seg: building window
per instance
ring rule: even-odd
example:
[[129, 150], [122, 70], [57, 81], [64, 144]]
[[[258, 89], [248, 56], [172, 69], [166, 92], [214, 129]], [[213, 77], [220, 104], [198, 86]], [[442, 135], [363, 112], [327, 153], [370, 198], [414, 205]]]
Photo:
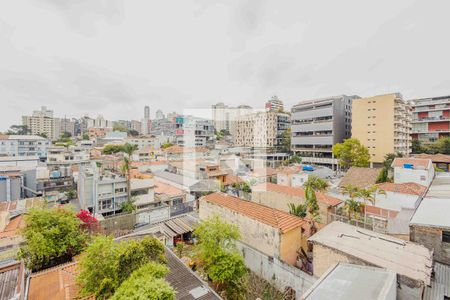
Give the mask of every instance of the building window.
[[449, 243], [450, 243], [450, 231], [442, 231], [442, 242]]

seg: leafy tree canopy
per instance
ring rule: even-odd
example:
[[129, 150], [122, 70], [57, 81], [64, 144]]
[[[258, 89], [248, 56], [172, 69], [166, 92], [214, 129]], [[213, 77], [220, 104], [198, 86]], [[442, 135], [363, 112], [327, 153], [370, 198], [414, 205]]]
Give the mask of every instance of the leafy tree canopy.
[[150, 237], [146, 237], [141, 240], [135, 240], [123, 241], [119, 243], [115, 242], [112, 237], [98, 236], [94, 240], [89, 246], [83, 254], [79, 262], [80, 270], [78, 281], [82, 288], [81, 291], [83, 295], [89, 295], [93, 294], [100, 298], [107, 298], [112, 296], [116, 290], [124, 281], [128, 279], [133, 272], [148, 263], [165, 263], [164, 246], [156, 238]]
[[164, 276], [168, 273], [168, 268], [163, 265], [151, 262], [144, 265], [132, 273], [130, 277], [124, 281], [113, 295], [112, 300], [127, 299], [139, 299], [162, 300], [171, 300], [175, 299], [175, 290], [164, 280]]
[[66, 261], [70, 261], [73, 256], [78, 254], [85, 248], [87, 241], [87, 236], [80, 226], [81, 222], [76, 216], [74, 211], [60, 207], [51, 209], [37, 208], [31, 209], [25, 216], [25, 221], [26, 225], [22, 234], [25, 240], [25, 244], [21, 248], [19, 252], [19, 258], [24, 259], [27, 267], [34, 270], [38, 270], [59, 263]]
[[342, 143], [335, 144], [332, 149], [334, 156], [340, 160], [341, 165], [345, 170], [353, 166], [356, 167], [369, 167], [370, 157], [368, 149], [363, 145], [362, 145], [358, 139], [350, 138], [352, 139], [347, 139]]

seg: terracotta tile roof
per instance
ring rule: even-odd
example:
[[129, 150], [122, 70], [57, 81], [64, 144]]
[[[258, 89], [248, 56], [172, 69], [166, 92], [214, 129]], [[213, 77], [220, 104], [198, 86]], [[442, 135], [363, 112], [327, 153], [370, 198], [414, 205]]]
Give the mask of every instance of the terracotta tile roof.
[[216, 204], [220, 206], [225, 207], [236, 212], [280, 230], [284, 233], [296, 228], [305, 226], [308, 222], [306, 221], [282, 211], [259, 204], [222, 193], [217, 192], [212, 194], [202, 197], [200, 201], [205, 201]]
[[348, 185], [355, 186], [359, 188], [365, 188], [372, 185], [376, 184], [376, 180], [380, 173], [381, 169], [373, 168], [351, 167], [347, 172], [345, 176], [344, 176], [339, 184], [339, 187], [344, 187]]
[[[29, 299], [32, 300], [48, 300], [46, 299], [59, 300], [74, 299], [79, 297], [79, 287], [76, 283], [76, 276], [79, 274], [76, 261], [62, 265], [46, 270], [37, 273], [31, 274], [29, 286]], [[94, 299], [94, 297], [88, 297], [82, 299]]]
[[[281, 185], [270, 183], [262, 183], [252, 187], [252, 190], [257, 191], [269, 191], [286, 194], [287, 195], [296, 196], [300, 197], [304, 199], [305, 197], [305, 189], [297, 187], [292, 187]], [[341, 204], [342, 200], [325, 194], [321, 192], [316, 192], [317, 201], [318, 201], [330, 206], [335, 206]]]
[[245, 181], [240, 178], [240, 177], [235, 175], [227, 174], [226, 176], [225, 174], [224, 185], [232, 185], [234, 183], [241, 183]]
[[395, 158], [391, 165], [393, 168], [398, 167], [399, 167], [403, 168], [404, 164], [411, 164], [413, 165], [415, 169], [420, 168], [428, 169], [426, 168], [428, 168], [430, 164], [430, 160], [429, 159], [411, 158]]
[[260, 168], [254, 169], [252, 173], [250, 173], [250, 176], [257, 177], [263, 177], [272, 176], [277, 174], [277, 170], [276, 170], [272, 168], [268, 167], [269, 168]]
[[287, 175], [300, 173], [302, 171], [302, 167], [298, 165], [294, 166], [291, 166], [278, 169], [278, 173], [286, 174]]
[[0, 233], [0, 239], [8, 237], [11, 237], [18, 236], [21, 229], [25, 227], [25, 223], [22, 215], [19, 215], [19, 216], [12, 218], [6, 226], [4, 230]]
[[165, 194], [171, 196], [169, 197], [179, 196], [183, 195], [184, 191], [180, 189], [172, 186], [168, 184], [162, 182], [158, 180], [155, 180], [155, 185], [154, 192], [158, 194]]
[[423, 154], [418, 154], [414, 155], [415, 158], [426, 159], [431, 159], [433, 163], [450, 163], [450, 155], [441, 154], [437, 154], [431, 155], [433, 154], [429, 154], [421, 153]]
[[168, 164], [168, 161], [166, 160], [160, 160], [156, 161], [134, 161], [130, 164], [134, 167], [145, 166], [149, 166], [164, 165]]
[[163, 151], [169, 154], [178, 154], [186, 152], [186, 153], [193, 152], [206, 152], [210, 151], [206, 148], [200, 147], [194, 147], [196, 148], [190, 147], [184, 147], [176, 145], [174, 145], [167, 148], [163, 149]]
[[388, 191], [398, 193], [414, 195], [420, 196], [424, 194], [427, 188], [426, 187], [419, 184], [413, 182], [397, 184], [389, 182], [385, 182], [377, 185], [381, 190]]

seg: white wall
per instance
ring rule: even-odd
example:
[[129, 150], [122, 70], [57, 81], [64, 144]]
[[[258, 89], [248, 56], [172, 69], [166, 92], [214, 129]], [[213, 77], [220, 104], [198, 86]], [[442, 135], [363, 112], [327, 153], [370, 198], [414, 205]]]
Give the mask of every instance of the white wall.
[[400, 167], [394, 167], [394, 183], [402, 183], [413, 182], [428, 187], [433, 179], [434, 175], [434, 169], [432, 166], [429, 170], [413, 169], [408, 169]]
[[416, 195], [413, 195], [386, 191], [386, 195], [378, 194], [376, 196], [376, 206], [381, 208], [399, 211], [403, 208], [414, 209], [417, 207], [420, 197]]

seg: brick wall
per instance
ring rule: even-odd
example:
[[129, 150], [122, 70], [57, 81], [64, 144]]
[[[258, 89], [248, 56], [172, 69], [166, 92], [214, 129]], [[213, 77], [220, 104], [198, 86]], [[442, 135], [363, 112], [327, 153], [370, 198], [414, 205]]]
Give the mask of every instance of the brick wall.
[[423, 245], [429, 249], [434, 251], [434, 259], [439, 262], [446, 264], [450, 264], [450, 243], [442, 243], [442, 230], [438, 228], [425, 227], [415, 226], [411, 226], [410, 237], [411, 241], [418, 243]]

